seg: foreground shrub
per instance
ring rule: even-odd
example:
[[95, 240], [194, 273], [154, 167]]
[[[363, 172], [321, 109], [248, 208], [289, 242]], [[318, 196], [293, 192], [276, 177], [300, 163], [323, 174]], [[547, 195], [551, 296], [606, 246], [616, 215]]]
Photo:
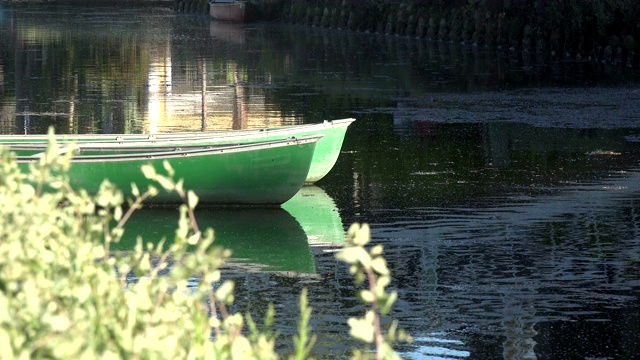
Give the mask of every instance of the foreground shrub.
[[[198, 200], [196, 195], [184, 189], [181, 181], [176, 182], [170, 165], [161, 170], [148, 166], [142, 169], [146, 176], [156, 180], [162, 188], [134, 189], [135, 197], [123, 208], [124, 196], [107, 181], [102, 184], [99, 193], [94, 195], [70, 188], [66, 172], [70, 165], [71, 154], [59, 154], [53, 140], [45, 156], [29, 167], [17, 164], [13, 154], [0, 147], [0, 254], [0, 359], [26, 359], [30, 358], [71, 359], [93, 358], [134, 359], [274, 359], [279, 357], [274, 349], [276, 337], [271, 329], [274, 313], [271, 306], [261, 327], [248, 315], [230, 313], [227, 308], [234, 300], [234, 282], [221, 281], [220, 268], [231, 254], [228, 250], [213, 246], [213, 230], [199, 230], [194, 214]], [[144, 243], [139, 237], [135, 248], [127, 252], [110, 253], [110, 244], [120, 240], [125, 230], [126, 220], [144, 201], [159, 191], [175, 191], [183, 200], [175, 234], [164, 251], [164, 240], [155, 245]], [[373, 268], [382, 278], [369, 277], [373, 297], [363, 296], [374, 308], [364, 318], [377, 320], [378, 312], [386, 313], [394, 298], [385, 295], [384, 288], [388, 282], [388, 271], [376, 265], [354, 271], [357, 277]], [[291, 358], [303, 359], [309, 356], [315, 339], [308, 324], [311, 313], [304, 290], [300, 300], [299, 334], [294, 338], [295, 352]], [[376, 351], [354, 353], [359, 357], [396, 357], [390, 345], [395, 338], [395, 326], [386, 338], [381, 336], [380, 322], [371, 322], [375, 332]], [[352, 335], [372, 343], [367, 326], [352, 326]], [[363, 256], [346, 253], [341, 258], [357, 267]], [[382, 248], [376, 247], [371, 254], [374, 263], [379, 263]], [[368, 227], [365, 233], [351, 231], [352, 239], [368, 238]], [[139, 281], [127, 283], [127, 274], [133, 271]], [[363, 247], [367, 242], [349, 241], [350, 247]]]
[[[108, 358], [170, 359], [207, 358], [275, 358], [274, 339], [267, 330], [259, 333], [253, 323], [254, 334], [245, 335], [243, 331], [248, 319], [238, 314], [228, 314], [225, 306], [233, 301], [233, 284], [229, 282], [219, 283], [215, 292], [210, 284], [220, 281], [220, 268], [229, 255], [228, 251], [212, 246], [213, 234], [211, 230], [201, 232], [191, 220], [198, 197], [183, 190], [180, 182], [173, 183], [171, 169], [167, 167], [168, 176], [157, 175], [154, 168], [145, 168], [144, 172], [169, 190], [178, 192], [185, 199], [176, 226], [175, 236], [167, 251], [162, 250], [162, 242], [156, 246], [146, 245], [139, 238], [136, 248], [129, 252], [113, 254], [109, 250], [110, 243], [119, 241], [124, 231], [123, 226], [131, 212], [136, 210], [144, 200], [158, 191], [154, 187], [139, 193], [125, 213], [122, 193], [107, 182], [103, 183], [99, 193], [94, 196], [70, 188], [66, 177], [71, 155], [59, 155], [53, 144], [45, 156], [23, 173], [9, 152], [0, 149], [0, 200], [4, 205], [1, 210], [0, 247], [0, 359], [39, 358], [70, 359], [103, 357]], [[141, 281], [126, 287], [126, 276], [132, 269]]]

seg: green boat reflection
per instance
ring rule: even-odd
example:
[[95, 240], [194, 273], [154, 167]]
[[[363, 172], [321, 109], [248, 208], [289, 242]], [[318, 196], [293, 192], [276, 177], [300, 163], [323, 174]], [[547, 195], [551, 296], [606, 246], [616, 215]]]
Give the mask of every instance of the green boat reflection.
[[[301, 274], [316, 274], [316, 266], [311, 246], [320, 248], [326, 245], [337, 245], [344, 241], [344, 227], [334, 200], [319, 186], [306, 186], [280, 208], [236, 208], [204, 207], [196, 209], [196, 218], [201, 229], [212, 227], [215, 233], [215, 244], [232, 250], [231, 266], [237, 266], [242, 270], [280, 272], [289, 272]], [[151, 207], [137, 210], [125, 225], [125, 233], [121, 242], [112, 245], [112, 250], [125, 251], [133, 249], [138, 235], [146, 242], [158, 242], [164, 237], [171, 240], [177, 227], [178, 210], [172, 207]]]
[[[230, 265], [253, 270], [282, 272], [315, 273], [315, 264], [304, 230], [292, 215], [280, 208], [198, 208], [195, 213], [200, 229], [213, 228], [215, 233], [215, 245], [232, 250]], [[138, 210], [125, 225], [125, 234], [120, 243], [111, 245], [113, 249], [123, 251], [133, 249], [137, 236], [141, 236], [145, 242], [157, 242], [164, 237], [172, 240], [179, 215], [175, 208], [163, 207], [151, 207]]]
[[314, 244], [325, 244], [329, 243], [338, 244], [344, 242], [345, 238], [345, 231], [341, 217], [337, 207], [333, 199], [321, 188], [317, 186], [305, 186], [292, 198], [283, 204], [282, 208], [289, 212], [300, 224], [306, 233], [309, 243]]

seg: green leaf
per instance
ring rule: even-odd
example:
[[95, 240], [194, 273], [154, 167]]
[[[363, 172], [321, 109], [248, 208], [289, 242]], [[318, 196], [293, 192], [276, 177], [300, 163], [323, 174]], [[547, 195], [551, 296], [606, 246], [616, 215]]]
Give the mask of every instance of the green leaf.
[[199, 232], [196, 233], [190, 236], [187, 240], [188, 244], [192, 245], [196, 245], [200, 239], [201, 237], [201, 233]]
[[396, 291], [394, 291], [390, 293], [383, 297], [379, 298], [379, 302], [378, 305], [380, 309], [380, 313], [383, 315], [387, 315], [390, 311], [392, 306], [397, 299], [398, 295]]
[[381, 294], [384, 293], [386, 286], [388, 286], [390, 282], [390, 278], [388, 275], [384, 275], [377, 278], [375, 286], [376, 292], [377, 294]]
[[163, 166], [167, 173], [170, 178], [174, 177], [175, 173], [174, 169], [172, 167], [168, 161], [166, 159], [163, 163]]
[[7, 298], [8, 297], [5, 297], [4, 293], [0, 292], [0, 324], [4, 323], [5, 322], [9, 322], [10, 318], [9, 307], [9, 302]]
[[2, 355], [4, 359], [6, 356], [6, 359], [10, 360], [14, 359], [14, 355], [13, 353], [11, 337], [7, 331], [4, 328], [0, 327], [0, 349], [1, 355]]
[[240, 360], [245, 359], [249, 359], [253, 357], [252, 355], [253, 351], [250, 343], [246, 337], [236, 337], [232, 344], [231, 351], [231, 355], [232, 359], [238, 359]]
[[206, 274], [204, 277], [203, 281], [206, 283], [211, 283], [216, 282], [220, 280], [221, 274], [219, 270], [217, 270]]
[[147, 179], [151, 179], [155, 178], [156, 174], [156, 170], [155, 169], [152, 165], [148, 164], [141, 166], [141, 169], [144, 175]]
[[189, 208], [191, 209], [195, 209], [196, 205], [197, 206], [199, 198], [198, 197], [193, 191], [189, 190], [187, 194], [187, 203]]
[[114, 214], [113, 216], [115, 221], [120, 221], [122, 218], [123, 214], [123, 210], [121, 206], [116, 206], [114, 209]]
[[50, 327], [52, 331], [57, 332], [62, 332], [68, 330], [71, 324], [68, 318], [60, 315], [56, 315], [52, 316], [48, 316], [43, 318], [43, 322]]
[[227, 280], [216, 290], [215, 294], [218, 300], [228, 305], [232, 304], [234, 300], [234, 296], [233, 294], [235, 285], [233, 281]]
[[348, 318], [348, 324], [350, 327], [349, 333], [352, 337], [367, 343], [373, 343], [374, 339], [374, 329], [373, 322], [366, 318]]
[[217, 328], [221, 326], [221, 323], [219, 319], [215, 317], [210, 317], [208, 321], [209, 326], [213, 328]]
[[370, 230], [369, 225], [365, 223], [361, 225], [357, 223], [353, 223], [350, 227], [348, 231], [348, 242], [354, 245], [359, 246], [365, 246], [370, 240]]
[[360, 290], [358, 294], [362, 301], [366, 302], [367, 303], [371, 303], [374, 301], [374, 297], [372, 292], [368, 290]]
[[149, 185], [147, 191], [151, 197], [156, 196], [159, 192], [157, 188], [153, 186]]
[[295, 356], [291, 356], [289, 360], [302, 360], [307, 359], [310, 352], [314, 345], [316, 340], [315, 336], [310, 335], [310, 327], [309, 322], [311, 315], [312, 309], [308, 304], [307, 288], [304, 287], [301, 293], [299, 302], [300, 314], [300, 318], [298, 322], [298, 335], [294, 336]]
[[372, 260], [371, 261], [371, 268], [376, 272], [381, 275], [389, 275], [390, 272], [387, 266], [386, 260], [382, 257], [377, 257]]
[[225, 326], [230, 327], [241, 327], [244, 323], [242, 315], [238, 313], [237, 313], [227, 317], [224, 321]]
[[179, 194], [185, 193], [184, 192], [184, 179], [179, 179], [177, 183], [175, 185], [175, 191]]
[[379, 256], [383, 254], [383, 249], [384, 249], [383, 245], [379, 244], [375, 246], [370, 250], [370, 254], [372, 257], [376, 257]]
[[341, 261], [345, 262], [349, 264], [361, 264], [365, 268], [369, 268], [371, 263], [371, 258], [368, 252], [364, 248], [360, 247], [348, 247], [344, 248], [336, 254], [336, 258]]
[[159, 183], [162, 188], [163, 188], [167, 191], [172, 191], [175, 189], [175, 185], [171, 179], [167, 177], [161, 175], [157, 175], [152, 179]]

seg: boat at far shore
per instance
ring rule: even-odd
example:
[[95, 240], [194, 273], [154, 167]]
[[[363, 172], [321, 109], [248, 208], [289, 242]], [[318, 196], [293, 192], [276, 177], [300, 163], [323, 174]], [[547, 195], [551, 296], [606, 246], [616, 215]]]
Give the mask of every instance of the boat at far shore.
[[248, 22], [256, 19], [257, 9], [255, 5], [248, 1], [236, 0], [212, 0], [209, 4], [209, 12], [211, 17], [215, 20], [237, 22]]

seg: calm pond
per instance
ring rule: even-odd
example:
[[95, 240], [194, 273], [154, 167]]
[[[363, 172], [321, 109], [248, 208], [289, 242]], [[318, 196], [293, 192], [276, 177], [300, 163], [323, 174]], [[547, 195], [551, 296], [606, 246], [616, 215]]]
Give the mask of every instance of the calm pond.
[[[358, 119], [348, 130], [341, 156], [332, 172], [315, 186], [306, 188], [281, 209], [200, 209], [200, 224], [216, 228], [219, 242], [235, 251], [226, 276], [237, 281], [236, 311], [249, 311], [260, 317], [269, 301], [276, 304], [282, 351], [291, 347], [290, 335], [296, 332], [297, 296], [307, 286], [314, 312], [313, 330], [319, 337], [314, 355], [328, 358], [345, 357], [356, 343], [348, 338], [347, 317], [363, 314], [346, 267], [332, 257], [351, 222], [370, 222], [375, 243], [383, 244], [400, 298], [392, 315], [415, 337], [415, 343], [398, 348], [406, 359], [632, 359], [640, 352], [640, 76], [637, 70], [535, 54], [389, 36], [268, 23], [241, 25], [212, 22], [206, 16], [175, 13], [166, 6], [122, 7], [9, 6], [0, 4], [0, 132], [8, 134], [43, 133], [52, 125], [60, 133], [135, 133], [266, 127], [350, 117]], [[140, 212], [129, 227], [149, 240], [171, 230], [177, 211], [160, 208]]]

